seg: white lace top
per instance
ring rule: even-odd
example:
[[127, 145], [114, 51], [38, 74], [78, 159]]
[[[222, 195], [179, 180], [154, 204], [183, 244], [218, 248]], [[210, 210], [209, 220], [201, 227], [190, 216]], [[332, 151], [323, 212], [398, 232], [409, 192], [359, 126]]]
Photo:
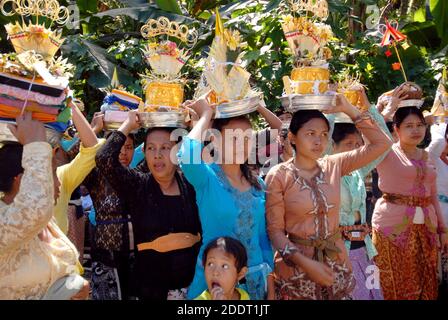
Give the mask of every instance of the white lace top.
[[[24, 172], [21, 181], [20, 189], [13, 202], [8, 205], [0, 200], [0, 299], [40, 299], [54, 282], [66, 275], [75, 273], [77, 269], [76, 264], [78, 254], [75, 248], [53, 221], [53, 211], [54, 197], [52, 167], [52, 152], [49, 144], [42, 142], [35, 142], [24, 146], [22, 161]], [[44, 241], [38, 236], [43, 233], [51, 234], [48, 241]]]

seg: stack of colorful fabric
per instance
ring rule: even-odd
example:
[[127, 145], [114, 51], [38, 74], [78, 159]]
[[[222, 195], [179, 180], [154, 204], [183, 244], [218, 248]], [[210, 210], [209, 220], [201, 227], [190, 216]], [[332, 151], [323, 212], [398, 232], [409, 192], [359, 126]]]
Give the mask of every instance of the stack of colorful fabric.
[[21, 114], [23, 108], [27, 111], [32, 113], [34, 119], [41, 121], [61, 132], [65, 131], [68, 126], [68, 123], [71, 117], [71, 110], [64, 105], [67, 95], [64, 87], [60, 86], [52, 86], [45, 83], [43, 79], [39, 79], [36, 75], [35, 79], [22, 76], [7, 72], [12, 70], [8, 66], [12, 62], [8, 59], [0, 61], [0, 121], [13, 121], [17, 116]]
[[128, 118], [127, 112], [131, 110], [137, 110], [142, 102], [142, 99], [134, 95], [127, 92], [123, 89], [113, 89], [111, 93], [107, 95], [103, 101], [103, 105], [101, 107], [101, 111], [106, 114], [104, 119], [107, 130], [114, 130], [118, 129], [121, 124]]
[[[44, 122], [48, 126], [62, 133], [67, 129], [71, 116], [71, 110], [66, 107], [68, 80], [71, 76], [72, 66], [60, 57], [55, 59], [56, 53], [64, 41], [61, 37], [61, 32], [50, 30], [45, 24], [33, 23], [29, 16], [29, 12], [38, 17], [43, 16], [58, 24], [67, 23], [61, 17], [68, 16], [68, 10], [64, 7], [60, 7], [56, 1], [44, 9], [40, 7], [35, 1], [23, 2], [16, 1], [12, 7], [5, 6], [6, 1], [0, 4], [1, 13], [10, 16], [16, 15], [22, 16], [21, 23], [17, 22], [5, 25], [6, 32], [16, 52], [0, 54], [0, 122], [13, 122], [16, 117], [26, 111], [31, 112], [34, 119]], [[37, 9], [31, 12], [30, 8]]]

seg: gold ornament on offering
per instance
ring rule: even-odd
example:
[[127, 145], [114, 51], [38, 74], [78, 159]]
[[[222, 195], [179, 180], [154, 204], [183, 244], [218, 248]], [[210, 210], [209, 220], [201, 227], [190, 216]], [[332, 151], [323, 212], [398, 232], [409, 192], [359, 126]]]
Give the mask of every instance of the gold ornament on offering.
[[436, 93], [436, 95], [433, 106], [431, 110], [431, 113], [435, 119], [435, 122], [440, 123], [448, 123], [448, 76], [446, 68], [444, 68], [442, 74]]
[[[326, 45], [334, 37], [330, 26], [323, 23], [316, 22], [317, 19], [324, 20], [328, 18], [328, 5], [326, 1], [322, 0], [288, 0], [287, 3], [291, 14], [282, 17], [281, 24], [290, 49], [294, 57], [294, 68], [290, 76], [283, 76], [284, 88], [284, 94], [282, 98], [282, 103], [291, 113], [301, 109], [324, 108], [333, 102], [333, 97], [329, 91], [329, 84], [330, 74], [328, 68], [328, 61], [332, 56], [331, 51]], [[309, 13], [312, 13], [313, 17], [309, 17]], [[294, 95], [299, 95], [304, 97], [297, 97]]]
[[177, 83], [157, 82], [151, 82], [147, 84], [146, 93], [146, 102], [147, 106], [145, 111], [150, 112], [154, 112], [159, 110], [160, 106], [172, 108], [175, 109], [180, 107], [184, 100], [184, 93], [183, 86]]
[[166, 35], [177, 38], [187, 45], [189, 48], [193, 48], [197, 42], [198, 38], [198, 34], [196, 30], [192, 29], [185, 25], [180, 25], [176, 22], [171, 22], [167, 17], [161, 17], [157, 20], [151, 19], [141, 28], [141, 33], [144, 39], [149, 39], [158, 36], [162, 35]]
[[[58, 0], [3, 0], [0, 9], [3, 15], [8, 16], [19, 15], [23, 17], [34, 17], [38, 18], [41, 17], [47, 18], [61, 25], [65, 25], [68, 21], [69, 17], [69, 12], [68, 8], [59, 5]], [[11, 6], [11, 10], [9, 12], [7, 8], [8, 4]]]
[[216, 24], [215, 37], [211, 46], [208, 58], [206, 62], [202, 77], [195, 94], [196, 98], [208, 93], [208, 98], [210, 102], [217, 105], [215, 116], [219, 118], [232, 117], [244, 114], [250, 113], [256, 110], [261, 99], [261, 94], [251, 88], [249, 81], [251, 75], [241, 66], [243, 53], [242, 49], [245, 44], [241, 42], [241, 37], [238, 31], [234, 31], [225, 29], [218, 11], [216, 9]]
[[[69, 18], [69, 12], [67, 8], [59, 5], [58, 1], [54, 0], [4, 0], [1, 4], [1, 12], [6, 16], [20, 15], [22, 18], [22, 23], [17, 22], [14, 24], [11, 23], [6, 25], [5, 28], [16, 52], [20, 54], [27, 51], [32, 51], [41, 56], [46, 61], [50, 61], [54, 56], [64, 41], [61, 37], [61, 31], [53, 31], [45, 26], [45, 21], [39, 22], [39, 17], [42, 17], [58, 24], [62, 25], [66, 24]], [[36, 23], [26, 23], [24, 17], [36, 17]], [[11, 5], [11, 9], [9, 12], [6, 6]]]
[[363, 112], [368, 110], [369, 106], [364, 104], [362, 100], [361, 91], [364, 87], [359, 80], [359, 77], [354, 77], [346, 74], [342, 80], [338, 82], [338, 87], [337, 91], [343, 94], [351, 104], [359, 109]]
[[300, 12], [311, 12], [314, 16], [319, 18], [323, 20], [327, 20], [329, 13], [328, 8], [328, 4], [326, 0], [288, 0], [289, 8], [290, 6], [291, 11], [299, 13]]
[[185, 49], [180, 49], [177, 43], [169, 40], [161, 41], [157, 41], [155, 37], [163, 35], [176, 38], [182, 42], [189, 50], [197, 43], [198, 35], [197, 30], [191, 30], [185, 25], [180, 25], [175, 22], [170, 22], [166, 17], [161, 17], [157, 20], [151, 19], [141, 28], [141, 33], [144, 38], [152, 41], [144, 47], [143, 51], [145, 59], [152, 69], [152, 73], [168, 80], [174, 80], [178, 78], [182, 67], [184, 66], [188, 58], [189, 54]]
[[292, 93], [299, 94], [322, 94], [328, 91], [328, 86], [330, 74], [328, 68], [310, 67], [294, 68], [291, 74], [290, 86], [292, 89]]
[[[144, 83], [146, 94], [146, 103], [144, 111], [149, 112], [153, 112], [158, 111], [161, 107], [168, 110], [179, 109], [184, 100], [183, 81], [180, 77], [180, 71], [185, 64], [189, 56], [189, 52], [185, 50], [190, 49], [197, 43], [198, 35], [197, 31], [186, 26], [171, 21], [165, 17], [160, 17], [158, 20], [150, 19], [141, 29], [142, 37], [151, 41], [145, 46], [143, 53], [146, 61], [151, 67], [151, 72], [147, 75], [143, 75]], [[178, 39], [187, 48], [182, 50], [175, 41], [165, 40], [160, 41], [155, 38], [164, 35]]]
[[291, 15], [283, 16], [282, 27], [290, 49], [295, 57], [296, 64], [300, 66], [319, 65], [324, 65], [327, 59], [331, 58], [331, 51], [326, 46], [329, 41], [333, 36], [330, 26], [312, 21], [305, 17], [294, 17]]
[[[61, 36], [61, 30], [53, 31], [50, 27], [55, 23], [59, 25], [63, 25], [67, 23], [69, 18], [69, 10], [65, 7], [59, 5], [58, 1], [54, 0], [3, 0], [0, 4], [0, 11], [6, 16], [12, 16], [16, 15], [21, 17], [21, 22], [17, 21], [4, 26], [16, 53], [6, 54], [2, 55], [0, 61], [0, 72], [23, 76], [27, 78], [32, 78], [37, 80], [41, 79], [47, 84], [58, 87], [66, 87], [68, 84], [68, 79], [72, 74], [73, 66], [60, 57], [55, 59], [56, 54], [65, 40]], [[51, 22], [49, 27], [46, 26], [49, 20]]]
[[[140, 107], [141, 117], [144, 126], [149, 127], [161, 126], [166, 127], [183, 127], [187, 113], [182, 107], [184, 99], [184, 89], [183, 85], [184, 81], [181, 77], [181, 69], [185, 64], [189, 57], [189, 50], [193, 48], [197, 42], [198, 38], [197, 31], [186, 26], [171, 21], [165, 17], [161, 17], [156, 20], [151, 18], [147, 22], [141, 29], [142, 37], [150, 41], [143, 50], [145, 60], [151, 68], [142, 78], [146, 95], [146, 99], [144, 107]], [[160, 39], [161, 36], [166, 36], [166, 39]], [[175, 39], [169, 40], [170, 37]]]

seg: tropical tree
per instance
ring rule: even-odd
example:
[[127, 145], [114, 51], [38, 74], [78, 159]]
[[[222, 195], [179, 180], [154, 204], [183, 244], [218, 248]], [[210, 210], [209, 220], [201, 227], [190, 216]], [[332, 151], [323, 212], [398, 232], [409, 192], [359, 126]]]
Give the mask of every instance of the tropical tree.
[[[184, 70], [186, 81], [186, 96], [191, 99], [203, 65], [202, 59], [206, 57], [208, 48], [213, 38], [214, 22], [213, 10], [218, 7], [226, 26], [239, 30], [244, 40], [247, 44], [245, 62], [252, 75], [253, 85], [263, 91], [268, 107], [275, 111], [280, 105], [278, 98], [283, 92], [282, 77], [292, 71], [292, 60], [280, 24], [286, 0], [178, 0], [102, 0], [98, 1], [76, 0], [79, 16], [74, 23], [79, 28], [65, 28], [64, 33], [67, 39], [62, 48], [63, 55], [76, 65], [76, 71], [71, 84], [77, 95], [84, 97], [90, 114], [98, 110], [106, 90], [110, 85], [113, 73], [116, 68], [121, 85], [141, 96], [142, 90], [139, 76], [146, 67], [142, 59], [141, 49], [145, 42], [140, 33], [140, 28], [148, 19], [165, 16], [172, 20], [194, 27], [199, 31], [200, 37]], [[333, 58], [330, 62], [333, 80], [337, 80], [343, 72], [358, 75], [367, 88], [370, 97], [373, 101], [383, 92], [389, 90], [403, 81], [400, 71], [393, 70], [391, 65], [398, 60], [394, 52], [389, 58], [385, 54], [386, 49], [379, 46], [381, 36], [377, 29], [377, 23], [384, 23], [386, 19], [399, 21], [398, 27], [407, 37], [409, 49], [398, 48], [408, 79], [421, 85], [426, 93], [428, 107], [432, 102], [434, 92], [443, 66], [447, 64], [448, 30], [448, 0], [329, 0], [330, 14], [327, 23], [331, 25], [335, 36], [332, 42]], [[0, 32], [2, 51], [11, 51], [3, 30]], [[0, 16], [0, 23], [5, 24], [12, 19]]]

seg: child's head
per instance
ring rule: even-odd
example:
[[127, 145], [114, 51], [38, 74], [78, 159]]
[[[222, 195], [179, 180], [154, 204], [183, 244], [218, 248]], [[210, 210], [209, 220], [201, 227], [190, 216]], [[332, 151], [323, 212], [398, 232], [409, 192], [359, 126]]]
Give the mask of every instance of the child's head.
[[230, 296], [232, 295], [237, 284], [245, 275], [247, 271], [247, 256], [246, 249], [240, 241], [229, 237], [220, 237], [210, 242], [205, 249], [203, 253], [203, 264], [205, 271], [205, 277], [209, 291], [211, 292], [214, 287], [221, 287], [225, 295]]

